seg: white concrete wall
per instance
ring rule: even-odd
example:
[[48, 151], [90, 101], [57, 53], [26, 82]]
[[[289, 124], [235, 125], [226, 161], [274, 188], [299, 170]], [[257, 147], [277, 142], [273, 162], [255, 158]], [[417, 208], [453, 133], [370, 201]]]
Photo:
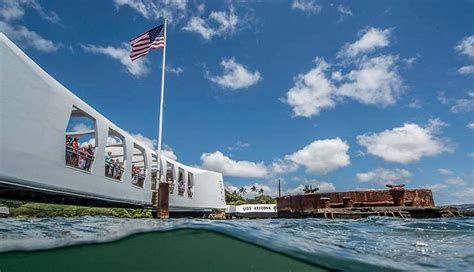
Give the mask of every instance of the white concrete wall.
[[[0, 32], [0, 182], [9, 183], [98, 198], [142, 205], [151, 205], [151, 164], [153, 151], [140, 144], [132, 137], [73, 94], [39, 67], [5, 36]], [[90, 173], [65, 166], [65, 133], [73, 105], [84, 111], [96, 120], [97, 138], [95, 160]], [[177, 196], [177, 186], [174, 194], [170, 199], [170, 210], [183, 210], [225, 208], [222, 174], [193, 168], [166, 159], [175, 165], [194, 173], [194, 195], [192, 199], [187, 197], [187, 192], [182, 196]], [[125, 140], [126, 164], [121, 182], [104, 177], [105, 167], [105, 149], [109, 127], [121, 134]], [[131, 184], [131, 166], [134, 142], [145, 149], [147, 172], [144, 188], [139, 188]]]

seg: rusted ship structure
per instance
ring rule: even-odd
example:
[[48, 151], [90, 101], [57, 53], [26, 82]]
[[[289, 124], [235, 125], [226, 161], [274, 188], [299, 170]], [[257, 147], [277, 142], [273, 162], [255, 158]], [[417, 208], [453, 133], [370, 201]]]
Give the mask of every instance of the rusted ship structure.
[[305, 193], [301, 195], [282, 196], [277, 198], [277, 209], [279, 218], [297, 218], [312, 217], [352, 219], [373, 216], [385, 216], [409, 218], [455, 217], [460, 215], [458, 209], [451, 207], [435, 207], [432, 191], [427, 189], [422, 189], [406, 190], [404, 184], [398, 185], [387, 185], [388, 190], [358, 191], [338, 192], [318, 193], [316, 189], [305, 190]]

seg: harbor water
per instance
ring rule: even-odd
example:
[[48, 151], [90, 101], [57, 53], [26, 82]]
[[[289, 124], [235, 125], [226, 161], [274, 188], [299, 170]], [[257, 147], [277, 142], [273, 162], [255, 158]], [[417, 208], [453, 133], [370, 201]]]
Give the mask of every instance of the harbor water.
[[222, 271], [291, 271], [348, 270], [362, 271], [375, 270], [398, 270], [421, 271], [432, 270], [471, 271], [474, 266], [474, 217], [435, 219], [408, 219], [377, 217], [353, 220], [299, 219], [277, 219], [213, 221], [201, 219], [173, 219], [165, 220], [143, 219], [128, 219], [105, 217], [86, 217], [73, 218], [52, 217], [48, 218], [9, 218], [0, 220], [0, 267], [1, 271], [129, 271]]

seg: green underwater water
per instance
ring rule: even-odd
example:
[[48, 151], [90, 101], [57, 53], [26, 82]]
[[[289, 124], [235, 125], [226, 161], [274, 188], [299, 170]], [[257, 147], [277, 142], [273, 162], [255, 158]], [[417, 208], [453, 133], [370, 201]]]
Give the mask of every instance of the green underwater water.
[[165, 232], [152, 232], [133, 235], [121, 240], [113, 242], [98, 244], [79, 245], [48, 250], [7, 252], [0, 254], [0, 272], [33, 271], [82, 271], [205, 271], [328, 271], [323, 269], [270, 250], [232, 238], [226, 235], [204, 230], [182, 229]]

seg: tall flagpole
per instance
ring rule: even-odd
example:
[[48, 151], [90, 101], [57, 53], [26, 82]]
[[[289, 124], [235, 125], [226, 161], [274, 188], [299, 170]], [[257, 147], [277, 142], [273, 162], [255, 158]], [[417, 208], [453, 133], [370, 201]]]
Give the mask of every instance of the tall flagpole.
[[162, 136], [162, 130], [163, 116], [164, 94], [165, 75], [166, 61], [166, 55], [167, 33], [167, 19], [165, 19], [164, 26], [164, 43], [163, 52], [162, 69], [161, 90], [160, 108], [159, 123], [158, 139], [157, 156], [157, 171], [160, 171], [160, 174], [159, 181], [162, 182], [162, 178], [163, 174], [160, 170], [164, 170], [165, 169], [160, 169], [161, 162], [161, 158]]

